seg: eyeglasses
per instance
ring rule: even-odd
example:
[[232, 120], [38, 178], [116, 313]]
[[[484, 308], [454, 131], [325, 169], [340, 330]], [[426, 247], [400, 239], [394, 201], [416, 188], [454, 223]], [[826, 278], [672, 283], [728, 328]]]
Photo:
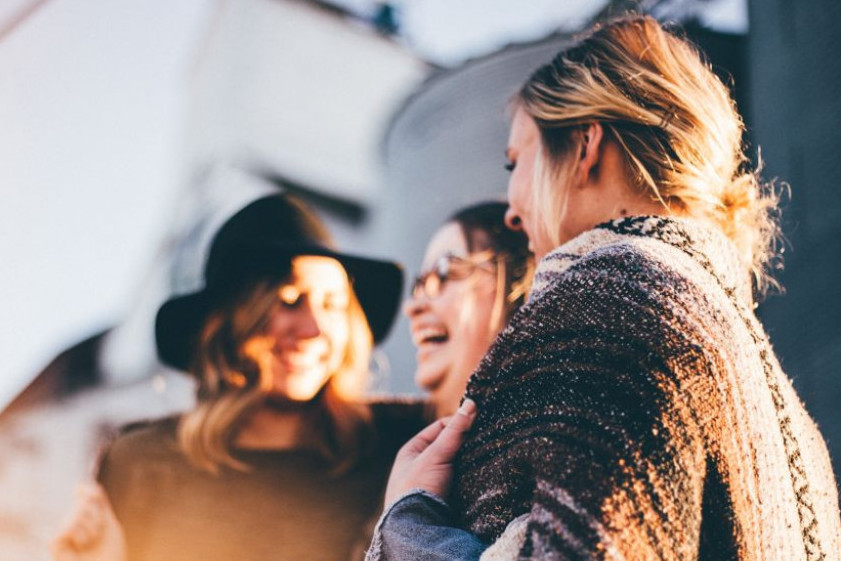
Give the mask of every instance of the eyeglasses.
[[487, 250], [467, 257], [459, 256], [448, 253], [438, 258], [430, 269], [416, 277], [412, 285], [411, 295], [416, 298], [422, 293], [433, 299], [439, 297], [446, 282], [453, 280], [462, 280], [469, 277], [478, 270], [493, 272], [493, 265], [499, 257], [491, 251]]

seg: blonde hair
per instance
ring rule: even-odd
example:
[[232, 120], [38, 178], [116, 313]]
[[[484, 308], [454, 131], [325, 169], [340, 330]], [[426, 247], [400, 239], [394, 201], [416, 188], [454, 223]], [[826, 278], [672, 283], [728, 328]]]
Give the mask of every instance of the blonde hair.
[[[272, 352], [269, 348], [249, 344], [259, 339], [271, 313], [278, 304], [278, 282], [261, 281], [209, 314], [200, 333], [200, 338], [191, 371], [199, 382], [197, 407], [181, 417], [178, 428], [178, 443], [182, 452], [193, 465], [215, 474], [222, 465], [246, 471], [249, 467], [232, 456], [232, 446], [238, 431], [249, 414], [263, 403], [271, 386], [267, 363], [255, 354]], [[362, 401], [368, 382], [368, 370], [373, 338], [362, 307], [351, 288], [348, 312], [349, 339], [342, 361], [317, 397], [315, 407], [310, 408], [304, 423], [307, 443], [332, 464], [335, 472], [341, 472], [352, 466], [365, 452], [371, 429], [371, 411]]]
[[572, 132], [592, 122], [601, 122], [607, 139], [613, 140], [622, 150], [627, 168], [637, 188], [664, 204], [665, 209], [713, 223], [735, 244], [748, 271], [752, 274], [758, 293], [774, 282], [769, 275], [769, 264], [775, 255], [778, 235], [778, 196], [770, 186], [761, 186], [757, 170], [752, 170], [742, 144], [744, 126], [728, 90], [688, 41], [666, 30], [652, 17], [633, 16], [598, 26], [573, 47], [558, 54], [553, 61], [537, 70], [523, 86], [513, 102], [535, 120], [542, 135], [536, 163], [534, 200], [548, 235], [560, 232], [557, 215], [557, 189], [551, 188], [572, 164], [568, 154], [580, 152], [583, 135]]

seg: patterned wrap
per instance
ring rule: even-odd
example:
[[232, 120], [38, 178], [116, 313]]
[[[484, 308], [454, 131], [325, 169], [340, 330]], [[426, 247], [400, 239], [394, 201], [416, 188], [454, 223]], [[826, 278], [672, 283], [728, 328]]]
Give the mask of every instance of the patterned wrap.
[[[467, 394], [478, 404], [479, 414], [457, 460], [453, 503], [465, 527], [496, 545], [482, 558], [650, 560], [838, 560], [841, 550], [841, 528], [836, 485], [825, 443], [783, 372], [753, 310], [749, 279], [735, 249], [721, 233], [689, 219], [634, 217], [603, 224], [556, 249], [539, 263], [531, 301], [518, 312], [470, 379]], [[509, 521], [525, 516], [507, 531]]]

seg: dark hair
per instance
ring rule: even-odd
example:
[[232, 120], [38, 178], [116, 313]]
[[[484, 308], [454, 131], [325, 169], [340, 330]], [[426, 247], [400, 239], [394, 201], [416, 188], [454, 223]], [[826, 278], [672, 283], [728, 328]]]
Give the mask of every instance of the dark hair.
[[506, 203], [498, 201], [488, 201], [465, 207], [451, 216], [447, 222], [459, 224], [470, 252], [490, 250], [497, 256], [499, 265], [504, 273], [504, 290], [497, 298], [502, 298], [503, 320], [506, 323], [517, 309], [526, 301], [531, 283], [534, 266], [534, 257], [528, 246], [528, 239], [524, 232], [511, 230], [505, 224], [504, 218], [508, 207]]

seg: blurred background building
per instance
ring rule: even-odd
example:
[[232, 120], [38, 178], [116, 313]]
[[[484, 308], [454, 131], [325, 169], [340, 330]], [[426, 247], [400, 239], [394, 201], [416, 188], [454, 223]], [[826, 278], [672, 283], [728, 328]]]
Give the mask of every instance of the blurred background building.
[[[770, 296], [759, 309], [785, 367], [827, 437], [838, 473], [841, 462], [841, 290], [841, 204], [832, 192], [841, 181], [841, 62], [832, 54], [840, 51], [841, 5], [827, 0], [562, 1], [417, 0], [388, 4], [372, 0], [135, 0], [117, 4], [103, 0], [9, 0], [0, 9], [0, 225], [0, 357], [0, 559], [47, 559], [46, 543], [72, 499], [73, 483], [90, 474], [101, 438], [122, 422], [179, 411], [192, 403], [192, 381], [161, 367], [155, 357], [151, 327], [156, 307], [172, 293], [193, 289], [199, 281], [205, 247], [216, 227], [247, 200], [281, 188], [305, 197], [326, 218], [343, 248], [402, 260], [415, 275], [428, 236], [457, 208], [481, 198], [504, 198], [507, 180], [503, 154], [507, 136], [507, 102], [519, 83], [591, 21], [636, 8], [683, 24], [733, 90], [749, 128], [752, 153], [761, 145], [766, 177], [791, 184], [792, 198], [786, 210], [785, 296]], [[405, 321], [401, 319], [374, 365], [377, 392], [413, 392], [414, 355]]]

